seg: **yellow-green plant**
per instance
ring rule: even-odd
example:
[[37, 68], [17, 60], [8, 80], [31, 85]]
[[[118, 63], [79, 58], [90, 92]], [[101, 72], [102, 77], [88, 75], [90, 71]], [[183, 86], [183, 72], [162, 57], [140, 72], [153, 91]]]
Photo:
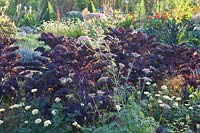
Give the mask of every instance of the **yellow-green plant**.
[[17, 29], [14, 23], [10, 21], [10, 19], [6, 16], [0, 16], [0, 35], [5, 36], [3, 37], [8, 37], [16, 35], [17, 31]]
[[3, 14], [4, 12], [7, 8], [9, 4], [9, 0], [0, 0], [0, 14]]

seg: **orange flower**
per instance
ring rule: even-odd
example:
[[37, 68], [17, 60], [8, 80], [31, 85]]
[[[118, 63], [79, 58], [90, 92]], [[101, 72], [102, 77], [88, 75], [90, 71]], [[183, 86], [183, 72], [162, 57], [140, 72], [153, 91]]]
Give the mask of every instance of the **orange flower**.
[[162, 16], [159, 15], [161, 14], [157, 12], [154, 16], [154, 19], [158, 19]]
[[167, 19], [169, 16], [169, 14], [167, 13], [163, 13], [162, 16], [163, 19]]
[[132, 18], [133, 20], [137, 17], [135, 17], [135, 13], [132, 14]]
[[151, 17], [152, 16], [146, 16], [146, 20], [149, 21]]

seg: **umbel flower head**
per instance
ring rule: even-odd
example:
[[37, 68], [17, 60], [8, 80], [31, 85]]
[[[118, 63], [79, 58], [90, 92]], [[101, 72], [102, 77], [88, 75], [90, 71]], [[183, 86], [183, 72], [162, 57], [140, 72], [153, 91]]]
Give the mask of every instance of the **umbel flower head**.
[[33, 115], [35, 115], [39, 113], [39, 110], [37, 109], [33, 109], [32, 112]]
[[48, 127], [47, 126], [51, 125], [51, 121], [50, 120], [46, 120], [44, 123], [44, 127]]
[[74, 126], [78, 129], [82, 128], [81, 127], [76, 121], [71, 124]]
[[42, 120], [39, 118], [38, 117], [35, 121], [36, 125], [37, 124], [41, 123]]
[[168, 104], [162, 103], [160, 104], [159, 105], [159, 106], [165, 109], [171, 109], [171, 108]]
[[0, 112], [4, 112], [5, 110], [6, 109], [2, 108], [1, 107]]
[[3, 120], [0, 120], [0, 125], [1, 125], [5, 122]]
[[117, 110], [118, 111], [122, 110], [121, 109], [120, 105], [117, 105], [115, 106]]
[[172, 101], [172, 100], [169, 96], [165, 95], [164, 94], [163, 99], [167, 100]]
[[37, 89], [32, 89], [31, 92], [34, 93], [38, 91]]
[[25, 110], [29, 110], [31, 107], [32, 106], [25, 106]]
[[50, 112], [54, 115], [56, 115], [58, 111], [54, 109], [55, 110], [53, 110]]
[[166, 85], [162, 85], [161, 88], [161, 90], [165, 91], [169, 90], [168, 89]]
[[61, 98], [57, 97], [56, 96], [55, 102], [58, 103], [61, 101]]

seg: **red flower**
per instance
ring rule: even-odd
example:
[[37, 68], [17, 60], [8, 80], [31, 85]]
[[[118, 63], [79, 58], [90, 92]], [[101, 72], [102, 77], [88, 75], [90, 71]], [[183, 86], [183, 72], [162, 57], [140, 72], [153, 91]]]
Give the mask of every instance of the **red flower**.
[[151, 17], [152, 16], [146, 16], [146, 20], [149, 21]]

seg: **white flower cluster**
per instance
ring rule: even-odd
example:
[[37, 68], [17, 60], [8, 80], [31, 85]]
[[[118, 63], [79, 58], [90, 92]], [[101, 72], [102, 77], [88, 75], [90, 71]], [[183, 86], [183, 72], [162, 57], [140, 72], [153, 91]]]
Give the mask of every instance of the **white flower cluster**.
[[33, 115], [35, 115], [39, 113], [39, 110], [37, 109], [33, 109], [32, 112]]
[[25, 103], [21, 103], [19, 104], [15, 104], [10, 106], [9, 108], [12, 109], [19, 108], [25, 105], [23, 104]]
[[59, 110], [55, 110], [55, 109], [51, 111], [51, 114], [56, 115], [58, 111]]
[[32, 89], [31, 92], [34, 93], [38, 91], [38, 89]]
[[57, 102], [58, 104], [61, 100], [61, 98], [57, 97], [55, 99], [56, 104]]
[[114, 106], [116, 107], [117, 111], [120, 111], [121, 110], [121, 106], [119, 105]]
[[172, 98], [168, 97], [170, 96], [165, 95], [164, 94], [163, 99], [167, 100], [172, 101]]
[[46, 127], [52, 124], [50, 120], [46, 120], [44, 123], [44, 127]]
[[39, 118], [38, 117], [35, 121], [36, 124], [38, 124], [42, 122], [43, 121]]
[[80, 126], [76, 121], [72, 123], [72, 125], [79, 129], [82, 127]]
[[25, 106], [25, 110], [29, 110], [31, 107], [32, 106]]
[[0, 125], [1, 125], [5, 122], [3, 120], [0, 120]]
[[4, 112], [5, 110], [6, 109], [2, 108], [1, 107], [0, 112]]

